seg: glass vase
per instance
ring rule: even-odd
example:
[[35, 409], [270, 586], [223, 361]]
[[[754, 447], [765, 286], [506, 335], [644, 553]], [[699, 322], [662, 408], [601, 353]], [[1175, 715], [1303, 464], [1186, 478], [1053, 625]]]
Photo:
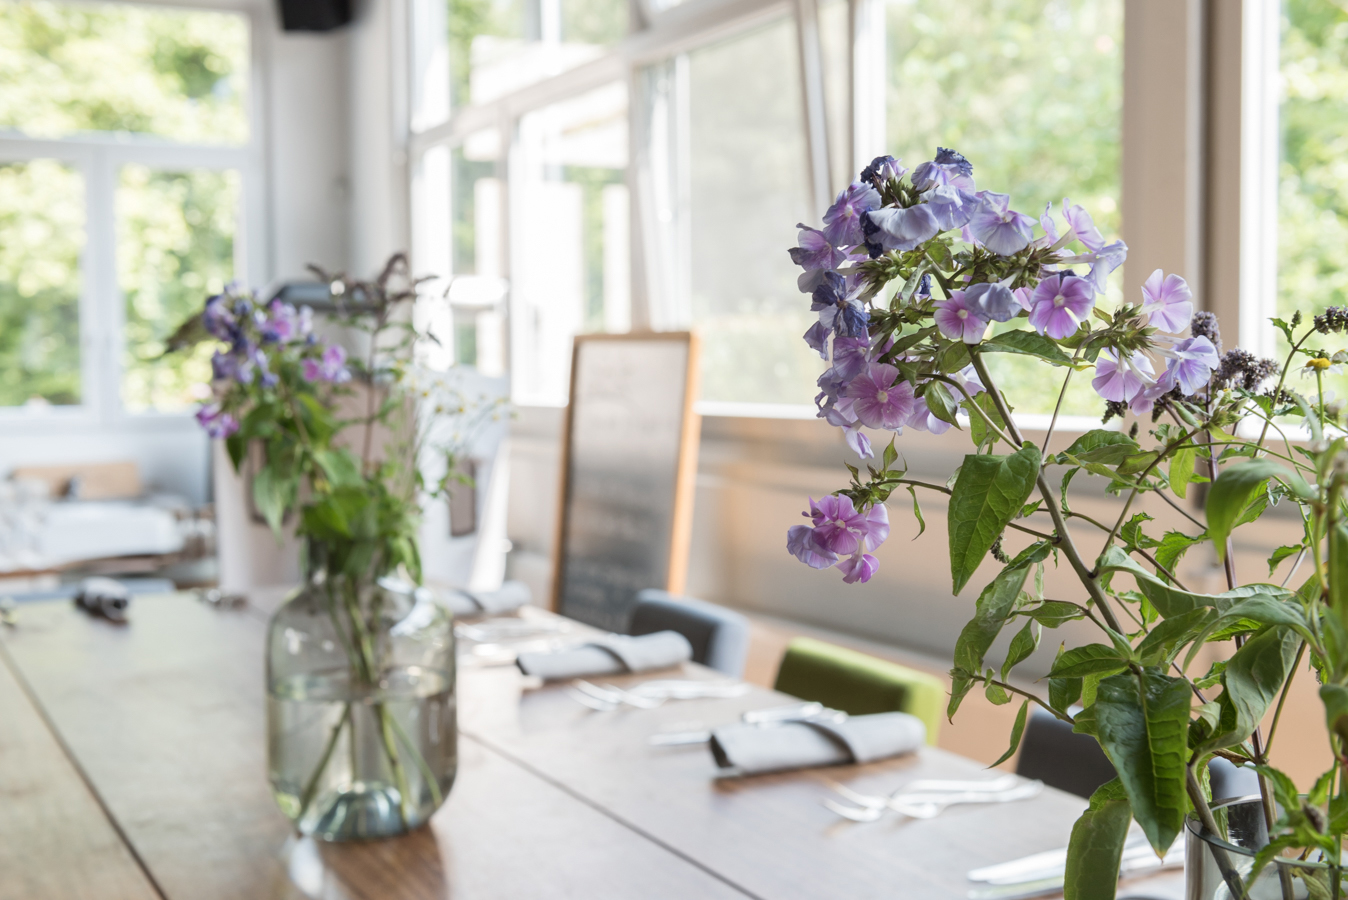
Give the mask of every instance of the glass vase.
[[270, 620], [267, 656], [269, 775], [276, 802], [302, 834], [329, 841], [370, 839], [402, 834], [425, 823], [442, 803], [454, 781], [457, 764], [454, 639], [451, 616], [426, 590], [390, 579], [357, 582], [320, 573], [292, 595]]
[[1311, 898], [1338, 898], [1348, 896], [1343, 886], [1337, 893], [1332, 888], [1336, 877], [1342, 881], [1342, 868], [1320, 861], [1319, 851], [1313, 851], [1305, 861], [1284, 856], [1277, 857], [1263, 869], [1253, 883], [1247, 884], [1257, 851], [1269, 843], [1268, 832], [1261, 799], [1255, 795], [1212, 804], [1213, 816], [1224, 835], [1214, 836], [1203, 827], [1192, 811], [1187, 822], [1185, 868], [1186, 900], [1307, 900]]

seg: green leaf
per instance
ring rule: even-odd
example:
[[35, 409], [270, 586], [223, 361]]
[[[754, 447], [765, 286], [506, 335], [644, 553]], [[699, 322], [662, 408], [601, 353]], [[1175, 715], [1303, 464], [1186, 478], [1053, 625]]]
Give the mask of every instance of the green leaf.
[[1026, 623], [1024, 627], [1014, 636], [1009, 646], [1006, 658], [1000, 670], [1000, 677], [1004, 682], [1013, 668], [1031, 655], [1037, 648], [1039, 641], [1039, 627], [1034, 621]]
[[973, 404], [977, 409], [970, 408], [971, 404], [967, 400], [963, 404], [969, 413], [971, 438], [976, 446], [982, 447], [996, 443], [999, 439], [994, 431], [988, 428], [984, 416], [979, 414], [980, 410], [1005, 433], [1006, 425], [989, 393], [985, 391], [977, 394], [973, 397]]
[[[1004, 688], [989, 677], [985, 682], [985, 696], [988, 701], [994, 705], [998, 706], [1007, 704], [1011, 702], [1011, 698]], [[990, 677], [993, 670], [989, 670]]]
[[1283, 627], [1270, 627], [1252, 637], [1229, 659], [1222, 675], [1223, 693], [1218, 699], [1221, 709], [1220, 727], [1215, 735], [1202, 743], [1197, 750], [1203, 753], [1236, 745], [1246, 740], [1258, 725], [1270, 705], [1277, 696], [1290, 672], [1301, 639], [1293, 630]]
[[1255, 496], [1271, 478], [1275, 478], [1287, 485], [1301, 499], [1314, 499], [1314, 494], [1302, 478], [1285, 467], [1268, 459], [1256, 459], [1223, 469], [1207, 494], [1206, 507], [1209, 534], [1213, 540], [1219, 560], [1225, 559], [1226, 540], [1237, 525], [1237, 521]]
[[1197, 454], [1197, 448], [1187, 447], [1176, 451], [1171, 460], [1169, 470], [1169, 478], [1171, 489], [1181, 499], [1187, 498], [1188, 485], [1194, 480], [1194, 471]]
[[1029, 701], [1025, 700], [1022, 704], [1017, 714], [1011, 734], [1009, 747], [1004, 754], [988, 767], [994, 768], [1012, 757], [1018, 748], [1026, 725]]
[[1130, 455], [1118, 465], [1116, 470], [1119, 475], [1125, 475], [1140, 474], [1152, 467], [1159, 457], [1159, 453], [1155, 451], [1147, 451]]
[[1343, 604], [1348, 603], [1348, 529], [1341, 523], [1337, 523], [1330, 532], [1328, 544], [1328, 581], [1330, 606], [1336, 609], [1343, 609]]
[[1102, 572], [1126, 572], [1133, 576], [1143, 594], [1164, 619], [1179, 615], [1201, 607], [1212, 607], [1223, 613], [1240, 601], [1256, 597], [1264, 597], [1283, 602], [1290, 601], [1294, 595], [1284, 589], [1268, 584], [1247, 585], [1219, 595], [1204, 595], [1181, 590], [1172, 586], [1144, 569], [1129, 557], [1121, 548], [1113, 546], [1098, 559], [1097, 565]]
[[1281, 546], [1275, 550], [1268, 560], [1269, 568], [1269, 574], [1271, 577], [1279, 564], [1286, 559], [1299, 553], [1303, 550], [1303, 545], [1299, 544], [1297, 545], [1287, 545]]
[[1327, 684], [1320, 687], [1319, 694], [1325, 709], [1326, 725], [1330, 732], [1338, 736], [1341, 744], [1348, 747], [1348, 687], [1336, 684]]
[[974, 683], [972, 675], [967, 671], [959, 667], [954, 667], [949, 673], [952, 681], [951, 694], [947, 709], [947, 719], [953, 722], [953, 718], [964, 698], [970, 691]]
[[1137, 646], [1136, 651], [1144, 665], [1168, 665], [1179, 648], [1190, 640], [1211, 623], [1219, 614], [1211, 608], [1201, 607], [1160, 622]]
[[913, 540], [915, 540], [922, 535], [925, 531], [926, 526], [916, 492], [913, 485], [907, 485], [908, 489], [912, 498], [913, 504], [913, 512], [915, 517], [919, 523], [920, 528], [918, 533]]
[[1072, 457], [1084, 462], [1098, 463], [1108, 465], [1116, 465], [1139, 450], [1138, 444], [1125, 433], [1100, 429], [1096, 429], [1087, 432], [1075, 441], [1068, 449], [1057, 455], [1057, 461], [1061, 464], [1068, 462], [1068, 458]]
[[980, 349], [985, 352], [1006, 352], [1033, 356], [1057, 365], [1071, 365], [1071, 359], [1050, 339], [1033, 331], [1013, 330], [995, 336], [983, 342]]
[[313, 455], [315, 460], [322, 469], [324, 474], [334, 487], [362, 486], [365, 482], [360, 470], [360, 464], [350, 452], [344, 449], [328, 449], [316, 451]]
[[957, 405], [945, 385], [936, 381], [928, 381], [923, 397], [929, 409], [936, 418], [953, 425], [957, 428], [962, 428], [956, 415]]
[[1032, 561], [1028, 560], [1005, 567], [979, 596], [975, 615], [963, 628], [956, 644], [953, 660], [956, 667], [968, 673], [977, 673], [983, 670], [985, 656], [1007, 619], [1011, 616], [1028, 574]]
[[1134, 816], [1159, 856], [1168, 850], [1182, 828], [1188, 804], [1185, 788], [1185, 768], [1188, 758], [1187, 733], [1192, 695], [1186, 680], [1166, 676], [1157, 668], [1148, 668], [1139, 673], [1129, 672], [1102, 679], [1094, 707], [1100, 744], [1114, 765], [1127, 792]]
[[1047, 628], [1056, 628], [1069, 621], [1084, 618], [1085, 613], [1078, 605], [1063, 601], [1045, 601], [1038, 606], [1023, 612]]
[[1069, 843], [1063, 887], [1065, 900], [1112, 900], [1116, 895], [1122, 852], [1132, 818], [1132, 812], [1127, 793], [1119, 779], [1115, 778], [1092, 793], [1087, 809], [1073, 826]]
[[286, 483], [271, 466], [265, 466], [253, 477], [253, 497], [256, 508], [262, 515], [274, 534], [280, 536], [282, 522], [286, 510], [289, 493]]
[[1112, 646], [1096, 643], [1074, 648], [1065, 652], [1055, 663], [1049, 675], [1056, 678], [1073, 678], [1108, 672], [1115, 672], [1125, 667], [1129, 661], [1126, 657], [1121, 656], [1119, 650]]
[[948, 526], [953, 593], [958, 595], [987, 554], [992, 544], [1025, 503], [1033, 490], [1039, 470], [1040, 452], [1034, 444], [1027, 444], [1011, 455], [967, 455], [953, 489], [948, 508]]
[[1167, 569], [1173, 572], [1177, 563], [1188, 549], [1206, 539], [1206, 534], [1195, 538], [1178, 531], [1169, 531], [1164, 535], [1156, 549], [1154, 556], [1159, 563]]
[[1158, 546], [1160, 542], [1147, 536], [1142, 530], [1143, 522], [1154, 521], [1153, 517], [1145, 513], [1138, 513], [1133, 515], [1127, 523], [1121, 527], [1119, 534], [1124, 543], [1130, 547], [1136, 547], [1147, 549]]

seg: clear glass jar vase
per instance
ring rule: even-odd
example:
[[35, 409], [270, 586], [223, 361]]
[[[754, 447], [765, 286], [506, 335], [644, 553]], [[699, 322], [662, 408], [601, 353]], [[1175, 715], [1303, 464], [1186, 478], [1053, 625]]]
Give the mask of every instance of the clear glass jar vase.
[[274, 614], [269, 625], [267, 659], [269, 775], [277, 803], [302, 834], [333, 841], [379, 838], [404, 833], [425, 823], [444, 800], [454, 781], [457, 765], [454, 638], [451, 615], [424, 590], [389, 578], [373, 582], [327, 577], [319, 571]]
[[[1215, 837], [1203, 827], [1192, 811], [1187, 822], [1185, 868], [1186, 900], [1307, 900], [1314, 897], [1348, 897], [1348, 883], [1341, 868], [1321, 861], [1317, 850], [1304, 861], [1284, 856], [1276, 857], [1251, 884], [1246, 885], [1258, 850], [1270, 843], [1261, 799], [1256, 796], [1222, 801], [1212, 805], [1214, 817], [1223, 834]], [[1337, 893], [1332, 888], [1336, 876], [1343, 885]]]

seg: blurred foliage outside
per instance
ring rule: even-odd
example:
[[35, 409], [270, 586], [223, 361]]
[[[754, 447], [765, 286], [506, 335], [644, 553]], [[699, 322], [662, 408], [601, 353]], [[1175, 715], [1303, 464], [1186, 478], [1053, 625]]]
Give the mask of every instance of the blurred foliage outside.
[[[1328, 306], [1348, 306], [1348, 162], [1348, 8], [1329, 0], [1287, 0], [1283, 6], [1280, 68], [1282, 93], [1280, 110], [1281, 142], [1279, 178], [1277, 311], [1285, 318], [1300, 308], [1306, 316], [1322, 312]], [[1327, 375], [1325, 387], [1340, 399], [1348, 397], [1348, 375]], [[1319, 348], [1314, 340], [1307, 346], [1333, 353], [1346, 347], [1328, 335]], [[1280, 334], [1278, 341], [1279, 353], [1285, 354], [1288, 346]], [[1291, 385], [1302, 392], [1315, 390], [1308, 383]]]
[[221, 12], [187, 11], [118, 4], [69, 4], [0, 0], [0, 124], [35, 137], [54, 138], [88, 131], [137, 132], [182, 142], [240, 145], [248, 140], [247, 102], [249, 63], [248, 21], [242, 15]]
[[22, 163], [0, 164], [0, 296], [0, 407], [33, 404], [74, 405], [81, 400], [79, 307], [81, 282], [79, 262], [85, 241], [84, 185], [79, 173], [56, 161], [40, 159]]
[[[891, 0], [887, 6], [888, 75], [886, 115], [888, 150], [910, 167], [933, 156], [938, 145], [955, 149], [972, 161], [978, 188], [1011, 194], [1013, 208], [1037, 218], [1051, 201], [1060, 228], [1065, 227], [1060, 205], [1065, 196], [1087, 208], [1107, 240], [1117, 239], [1120, 228], [1123, 0]], [[1014, 354], [996, 354], [988, 359], [989, 370], [1020, 413], [1052, 413], [1065, 371]], [[1063, 403], [1063, 415], [1102, 416], [1104, 403], [1091, 391], [1089, 373], [1074, 376]], [[1123, 297], [1140, 300], [1140, 286], [1147, 273], [1115, 271], [1102, 306], [1109, 307]], [[1024, 320], [1013, 320], [1009, 327], [1027, 328]]]
[[129, 411], [183, 411], [202, 400], [211, 377], [209, 345], [202, 343], [189, 352], [175, 353], [161, 360], [166, 340], [179, 325], [200, 310], [206, 297], [220, 293], [233, 276], [235, 225], [241, 181], [235, 171], [158, 172], [142, 166], [123, 167], [116, 199], [118, 226], [117, 255], [118, 282], [126, 303], [125, 331], [126, 343], [122, 389], [123, 404]]
[[[242, 144], [248, 140], [249, 31], [246, 17], [233, 13], [176, 10], [116, 4], [65, 4], [0, 1], [0, 127], [47, 139], [93, 132], [132, 132], [175, 141], [205, 144]], [[182, 410], [192, 404], [192, 386], [210, 377], [206, 359], [181, 355], [157, 362], [168, 334], [232, 277], [239, 185], [238, 172], [197, 171], [169, 174], [130, 164], [119, 171], [115, 198], [117, 279], [126, 301], [123, 400], [128, 410]], [[50, 159], [0, 166], [0, 391], [0, 407], [36, 401], [74, 405], [81, 401], [79, 320], [80, 258], [84, 243], [85, 203], [83, 180], [77, 171]]]

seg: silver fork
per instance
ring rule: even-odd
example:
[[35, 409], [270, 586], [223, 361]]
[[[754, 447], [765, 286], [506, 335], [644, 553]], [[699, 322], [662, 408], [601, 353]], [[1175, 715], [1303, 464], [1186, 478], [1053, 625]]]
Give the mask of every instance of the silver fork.
[[875, 822], [888, 811], [893, 811], [910, 818], [923, 819], [934, 818], [951, 806], [961, 804], [1009, 802], [1033, 797], [1043, 789], [1042, 781], [1027, 781], [1018, 787], [1000, 791], [968, 791], [943, 794], [933, 793], [906, 795], [902, 794], [888, 800], [881, 806], [848, 806], [828, 798], [823, 801], [824, 806], [840, 816], [856, 822]]
[[844, 798], [862, 807], [880, 809], [903, 796], [913, 794], [950, 793], [974, 791], [997, 792], [1010, 790], [1022, 783], [1021, 779], [1012, 773], [990, 780], [953, 780], [923, 779], [911, 782], [896, 789], [887, 796], [868, 795], [858, 792], [843, 784], [832, 781], [827, 782], [829, 787]]
[[610, 709], [624, 704], [643, 709], [653, 709], [663, 704], [663, 699], [652, 699], [641, 697], [611, 685], [599, 686], [582, 679], [577, 679], [573, 684], [573, 688], [595, 699], [610, 704]]

